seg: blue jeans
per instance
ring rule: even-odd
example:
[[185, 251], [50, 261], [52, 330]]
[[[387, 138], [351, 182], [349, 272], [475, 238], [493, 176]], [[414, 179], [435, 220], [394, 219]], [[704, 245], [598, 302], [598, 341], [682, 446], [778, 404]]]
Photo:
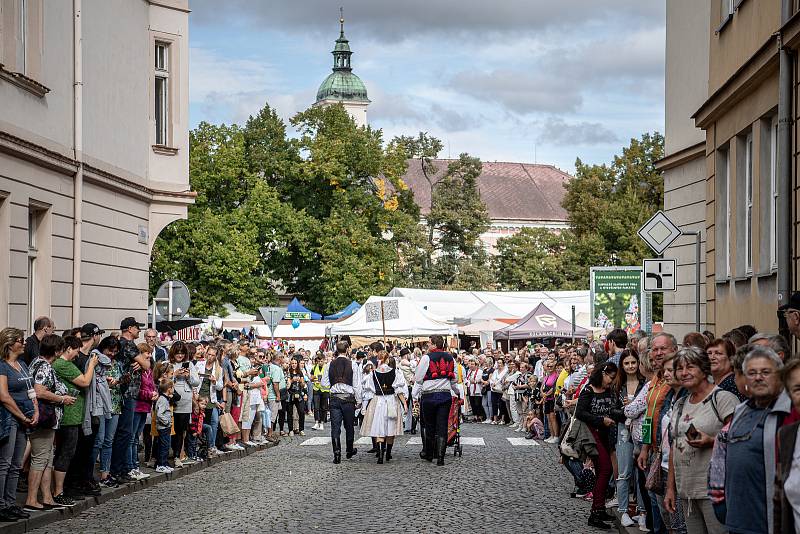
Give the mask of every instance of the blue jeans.
[[146, 426], [146, 420], [148, 413], [144, 412], [134, 412], [132, 430], [130, 450], [130, 462], [133, 469], [139, 468], [139, 463], [138, 446], [140, 438]]
[[113, 475], [120, 475], [129, 473], [134, 467], [131, 464], [131, 447], [134, 417], [134, 411], [136, 400], [131, 398], [125, 398], [114, 438], [112, 449], [110, 472]]
[[93, 466], [99, 455], [100, 459], [100, 473], [108, 473], [110, 468], [113, 442], [119, 420], [119, 413], [107, 419], [101, 416], [96, 435], [91, 458], [91, 465]]
[[27, 445], [27, 436], [26, 429], [18, 424], [17, 419], [10, 415], [10, 432], [8, 438], [0, 444], [0, 498], [2, 501], [0, 508], [5, 508], [11, 506], [16, 505], [17, 489], [20, 471], [22, 466], [24, 453]]
[[156, 466], [168, 466], [168, 456], [171, 444], [171, 426], [163, 429], [158, 429], [158, 444], [157, 459]]
[[635, 492], [634, 479], [633, 475], [634, 471], [634, 459], [633, 454], [634, 444], [628, 439], [629, 433], [628, 429], [622, 424], [617, 424], [617, 432], [618, 438], [616, 446], [616, 455], [618, 467], [618, 476], [616, 482], [616, 487], [618, 502], [618, 509], [620, 513], [626, 513], [628, 510], [628, 505], [631, 491]]
[[653, 520], [653, 532], [656, 534], [667, 534], [667, 530], [663, 522], [660, 511], [659, 502], [659, 496], [655, 493], [648, 490], [648, 495], [651, 501], [651, 505]]
[[[215, 406], [214, 407], [205, 409], [205, 420], [208, 422], [204, 424], [204, 428], [206, 424], [210, 425], [210, 435], [212, 437], [208, 442], [208, 447], [210, 448], [215, 447], [215, 443], [219, 424], [219, 408]], [[264, 432], [266, 432], [266, 428], [269, 423], [265, 423]], [[270, 421], [267, 419], [262, 419], [262, 421]]]
[[492, 406], [490, 398], [490, 394], [488, 392], [482, 396], [482, 405], [486, 418], [486, 420], [490, 420], [493, 414], [492, 410]]

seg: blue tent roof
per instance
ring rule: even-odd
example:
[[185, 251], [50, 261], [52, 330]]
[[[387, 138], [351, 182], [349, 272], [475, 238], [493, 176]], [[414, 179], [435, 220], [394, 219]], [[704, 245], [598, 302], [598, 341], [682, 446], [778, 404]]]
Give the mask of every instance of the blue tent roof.
[[299, 300], [295, 297], [290, 303], [287, 308], [287, 313], [293, 312], [306, 313], [311, 313], [311, 320], [318, 320], [322, 319], [322, 315], [312, 311], [308, 309], [299, 302]]
[[361, 305], [356, 301], [352, 301], [348, 306], [336, 313], [331, 315], [325, 316], [325, 319], [335, 320], [343, 317], [347, 317], [355, 313], [360, 309]]

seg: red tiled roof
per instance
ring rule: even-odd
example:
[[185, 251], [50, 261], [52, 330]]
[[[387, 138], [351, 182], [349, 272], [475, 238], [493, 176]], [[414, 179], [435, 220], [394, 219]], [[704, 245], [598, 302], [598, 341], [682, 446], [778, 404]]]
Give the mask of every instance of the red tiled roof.
[[[490, 219], [499, 219], [566, 222], [569, 217], [561, 204], [565, 194], [564, 183], [571, 179], [570, 175], [550, 165], [504, 162], [482, 162], [482, 172], [478, 180], [480, 195], [487, 207]], [[431, 203], [430, 186], [423, 173], [421, 163], [417, 158], [408, 161], [408, 169], [403, 179], [412, 191], [423, 215], [429, 212]], [[433, 161], [438, 171], [432, 178], [434, 184], [444, 178], [448, 165], [455, 160], [438, 159]]]

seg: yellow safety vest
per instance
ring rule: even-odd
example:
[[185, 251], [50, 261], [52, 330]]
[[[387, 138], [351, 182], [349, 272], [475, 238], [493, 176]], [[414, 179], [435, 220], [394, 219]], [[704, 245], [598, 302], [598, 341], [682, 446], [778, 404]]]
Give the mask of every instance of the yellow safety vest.
[[329, 392], [330, 388], [323, 387], [321, 384], [321, 377], [323, 376], [324, 366], [314, 366], [312, 370], [313, 376], [318, 379], [313, 384], [313, 391]]

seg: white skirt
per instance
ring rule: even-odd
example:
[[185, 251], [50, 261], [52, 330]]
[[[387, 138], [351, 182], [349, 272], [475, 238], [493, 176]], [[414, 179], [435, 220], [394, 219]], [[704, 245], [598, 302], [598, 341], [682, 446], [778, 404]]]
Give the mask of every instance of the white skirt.
[[[398, 399], [396, 395], [375, 395], [370, 401], [365, 413], [363, 422], [360, 432], [361, 436], [370, 437], [390, 437], [403, 435], [404, 414], [402, 404]], [[393, 406], [396, 417], [392, 418], [388, 417], [389, 406]]]

